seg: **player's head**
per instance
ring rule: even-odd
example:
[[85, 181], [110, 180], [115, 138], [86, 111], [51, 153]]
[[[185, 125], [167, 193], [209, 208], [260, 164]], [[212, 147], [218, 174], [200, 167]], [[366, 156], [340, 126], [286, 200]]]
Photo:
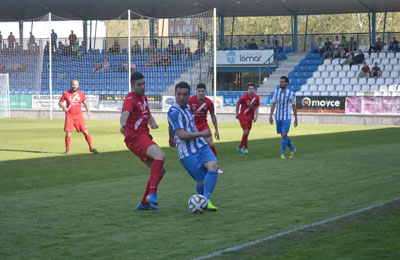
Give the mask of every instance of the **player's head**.
[[135, 94], [139, 97], [142, 97], [145, 93], [145, 87], [146, 87], [144, 75], [142, 73], [138, 72], [135, 72], [131, 74], [131, 79], [130, 77], [132, 89]]
[[289, 82], [289, 78], [286, 76], [282, 76], [280, 79], [280, 88], [284, 89], [285, 88], [286, 88]]
[[175, 93], [176, 103], [181, 106], [186, 106], [188, 102], [188, 100], [190, 96], [190, 89], [191, 91], [190, 85], [186, 82], [182, 81], [175, 85]]
[[72, 92], [74, 92], [78, 91], [79, 87], [79, 81], [77, 80], [72, 80], [71, 83], [71, 88]]
[[197, 94], [198, 97], [203, 98], [205, 97], [206, 93], [206, 85], [203, 83], [199, 83], [196, 88]]
[[256, 91], [256, 87], [254, 83], [249, 83], [248, 86], [248, 94], [251, 96], [253, 96]]

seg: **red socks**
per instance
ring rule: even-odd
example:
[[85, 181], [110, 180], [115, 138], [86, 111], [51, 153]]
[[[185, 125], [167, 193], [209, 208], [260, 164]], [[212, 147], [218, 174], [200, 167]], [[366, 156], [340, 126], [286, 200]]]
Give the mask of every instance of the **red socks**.
[[216, 158], [217, 156], [217, 152], [214, 145], [209, 147], [211, 148], [211, 149], [215, 156]]
[[158, 185], [161, 179], [162, 171], [162, 169], [164, 161], [160, 160], [154, 160], [151, 166], [150, 174], [150, 178], [149, 180], [150, 182], [149, 193], [156, 193], [157, 191]]
[[66, 150], [70, 151], [68, 150], [70, 150], [70, 145], [71, 137], [69, 136], [65, 136], [65, 140]]
[[243, 134], [241, 142], [238, 148], [242, 148], [244, 146], [245, 149], [249, 148], [248, 147], [248, 134]]
[[91, 138], [90, 134], [86, 134], [88, 135], [85, 135], [85, 138], [87, 142], [89, 145], [89, 149], [93, 149], [93, 147]]
[[144, 195], [143, 196], [141, 203], [144, 205], [148, 205], [149, 204], [146, 200], [147, 195], [149, 194], [150, 186], [150, 178], [147, 183], [147, 184]]
[[243, 134], [241, 144], [240, 142], [239, 148], [242, 148], [243, 145], [246, 150], [248, 147], [248, 134]]

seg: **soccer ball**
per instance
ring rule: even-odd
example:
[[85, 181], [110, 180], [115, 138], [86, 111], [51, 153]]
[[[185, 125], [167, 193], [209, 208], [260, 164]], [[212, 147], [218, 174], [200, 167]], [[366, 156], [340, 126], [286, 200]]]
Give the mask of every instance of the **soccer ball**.
[[202, 195], [198, 194], [192, 195], [188, 202], [188, 206], [190, 211], [197, 214], [202, 213], [206, 210], [208, 203], [208, 201], [206, 197]]

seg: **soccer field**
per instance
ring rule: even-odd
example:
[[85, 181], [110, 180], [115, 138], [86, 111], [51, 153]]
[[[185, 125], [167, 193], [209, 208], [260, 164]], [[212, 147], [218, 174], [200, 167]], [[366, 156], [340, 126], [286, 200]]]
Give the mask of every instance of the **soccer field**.
[[[90, 154], [83, 134], [73, 133], [70, 155], [64, 155], [64, 120], [2, 120], [0, 126], [0, 259], [191, 259], [304, 225], [310, 224], [400, 196], [400, 162], [400, 128], [351, 126], [302, 125], [291, 129], [290, 137], [298, 152], [293, 160], [280, 160], [280, 140], [275, 132], [275, 126], [256, 123], [249, 136], [249, 155], [239, 154], [236, 148], [242, 138], [239, 124], [220, 124], [221, 141], [216, 143], [220, 167], [226, 172], [220, 175], [212, 202], [219, 207], [219, 212], [194, 215], [187, 210], [187, 201], [195, 191], [195, 184], [178, 161], [176, 151], [168, 146], [167, 123], [160, 123], [160, 129], [151, 132], [153, 137], [166, 153], [166, 175], [160, 184], [158, 194], [161, 210], [140, 212], [135, 209], [142, 196], [149, 173], [148, 168], [125, 147], [118, 121], [87, 121], [94, 145], [100, 154]], [[312, 229], [294, 233], [251, 247], [216, 257], [222, 259], [400, 259], [400, 201]]]

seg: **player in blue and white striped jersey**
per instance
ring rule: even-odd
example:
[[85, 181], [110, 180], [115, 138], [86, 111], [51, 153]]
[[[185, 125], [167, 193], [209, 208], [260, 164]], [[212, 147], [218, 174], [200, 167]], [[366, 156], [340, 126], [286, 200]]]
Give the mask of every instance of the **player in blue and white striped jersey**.
[[296, 150], [292, 144], [288, 134], [290, 128], [292, 111], [292, 109], [295, 117], [294, 126], [297, 127], [298, 122], [297, 118], [296, 101], [295, 93], [287, 88], [289, 81], [288, 77], [282, 76], [280, 79], [280, 88], [275, 89], [272, 99], [272, 104], [270, 114], [270, 123], [274, 124], [273, 115], [276, 107], [275, 119], [276, 121], [277, 134], [281, 134], [281, 147], [282, 145], [281, 159], [286, 159], [285, 153], [286, 151], [286, 146], [288, 146], [291, 152], [289, 158], [294, 158]]
[[190, 85], [185, 82], [180, 82], [175, 87], [175, 94], [176, 102], [170, 108], [168, 112], [169, 134], [169, 145], [172, 147], [177, 147], [178, 156], [182, 164], [186, 170], [197, 183], [196, 189], [198, 194], [204, 195], [208, 200], [207, 211], [215, 211], [219, 209], [211, 203], [210, 197], [216, 186], [218, 173], [218, 168], [217, 159], [205, 140], [204, 137], [209, 136], [211, 133], [209, 129], [199, 132], [196, 127], [192, 113], [188, 104], [188, 100], [190, 96]]

